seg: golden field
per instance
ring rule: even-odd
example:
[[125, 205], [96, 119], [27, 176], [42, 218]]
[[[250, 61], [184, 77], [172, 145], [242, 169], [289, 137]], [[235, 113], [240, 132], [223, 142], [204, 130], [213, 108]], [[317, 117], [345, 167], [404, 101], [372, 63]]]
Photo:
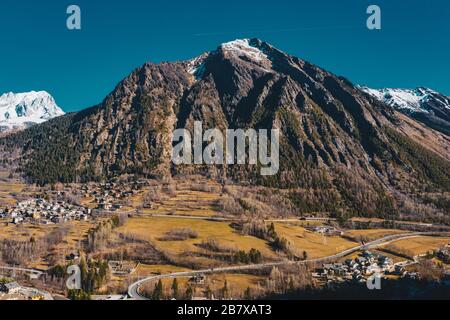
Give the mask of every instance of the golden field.
[[[177, 192], [177, 195], [164, 201], [154, 209], [142, 209], [142, 214], [169, 215], [194, 216], [209, 217], [216, 216], [221, 213], [216, 210], [215, 204], [220, 197], [220, 194], [189, 190], [182, 190]], [[139, 203], [138, 197], [134, 199], [134, 203]]]
[[357, 243], [340, 237], [326, 237], [308, 230], [302, 227], [296, 225], [281, 223], [275, 223], [275, 229], [279, 236], [287, 239], [295, 248], [300, 255], [304, 251], [308, 253], [308, 258], [318, 258], [332, 255], [350, 248], [355, 247], [358, 245]]
[[450, 237], [430, 237], [423, 236], [411, 238], [395, 241], [391, 243], [386, 246], [388, 248], [392, 248], [406, 254], [418, 255], [425, 254], [430, 251], [432, 251], [444, 246], [450, 243]]
[[[218, 241], [221, 246], [235, 250], [243, 250], [248, 251], [253, 248], [258, 250], [265, 256], [269, 258], [276, 258], [276, 255], [266, 241], [255, 237], [242, 235], [230, 227], [230, 222], [218, 222], [214, 221], [164, 217], [137, 217], [129, 219], [125, 226], [120, 227], [117, 231], [128, 235], [132, 235], [151, 242], [159, 250], [170, 254], [179, 255], [188, 252], [200, 252], [205, 251], [198, 246], [204, 240], [212, 238]], [[187, 228], [194, 230], [198, 233], [198, 238], [181, 241], [161, 241], [160, 238], [173, 229], [182, 229]]]
[[14, 193], [20, 193], [24, 190], [26, 186], [24, 184], [12, 182], [8, 182], [0, 181], [0, 209], [1, 207], [12, 206], [18, 203], [17, 202], [16, 200], [13, 196]]

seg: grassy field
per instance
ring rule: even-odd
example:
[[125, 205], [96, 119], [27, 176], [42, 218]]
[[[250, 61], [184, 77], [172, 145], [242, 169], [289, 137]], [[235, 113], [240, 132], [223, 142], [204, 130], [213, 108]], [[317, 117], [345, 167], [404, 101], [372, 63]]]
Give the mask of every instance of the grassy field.
[[19, 241], [28, 241], [32, 237], [37, 239], [42, 237], [49, 233], [56, 228], [56, 225], [46, 225], [48, 226], [40, 225], [26, 225], [28, 224], [20, 225], [16, 225], [9, 223], [12, 219], [0, 219], [0, 240], [7, 239], [11, 239]]
[[409, 255], [418, 255], [425, 254], [430, 251], [432, 251], [444, 246], [450, 242], [450, 238], [438, 237], [417, 237], [395, 241], [388, 245], [386, 247], [395, 251], [399, 250], [402, 253]]
[[[196, 220], [169, 218], [148, 217], [137, 217], [128, 220], [125, 226], [120, 227], [117, 231], [125, 234], [137, 236], [139, 238], [147, 240], [154, 244], [158, 250], [171, 254], [178, 255], [189, 252], [203, 252], [205, 250], [197, 246], [209, 238], [214, 238], [221, 246], [235, 250], [244, 250], [248, 251], [253, 248], [258, 249], [264, 256], [275, 259], [276, 255], [266, 241], [250, 236], [245, 236], [240, 234], [230, 227], [230, 222], [219, 222], [204, 220]], [[183, 241], [161, 241], [160, 238], [173, 229], [182, 229], [186, 227], [197, 232], [199, 236], [195, 239], [190, 239]]]
[[4, 181], [0, 182], [0, 207], [3, 207], [15, 205], [17, 202], [15, 198], [13, 196], [14, 193], [19, 193], [23, 191], [26, 186], [24, 184], [11, 182], [2, 182]]
[[73, 252], [78, 252], [81, 246], [80, 241], [86, 238], [88, 232], [93, 226], [93, 222], [84, 222], [74, 221], [61, 225], [34, 225], [30, 224], [16, 225], [7, 222], [10, 220], [0, 220], [0, 241], [7, 239], [17, 241], [28, 242], [32, 238], [39, 240], [59, 228], [67, 228], [68, 232], [64, 237], [61, 242], [49, 249], [43, 256], [28, 263], [27, 267], [35, 268], [45, 270], [52, 266], [51, 265], [48, 259], [56, 260], [63, 264], [65, 256]]
[[176, 196], [164, 201], [155, 209], [143, 209], [141, 213], [146, 214], [169, 215], [177, 215], [196, 216], [209, 217], [216, 216], [221, 213], [215, 207], [216, 201], [220, 198], [220, 194], [189, 190], [182, 190], [177, 192]]
[[358, 244], [352, 241], [344, 239], [340, 237], [325, 237], [319, 234], [307, 230], [301, 226], [283, 223], [275, 223], [275, 229], [279, 236], [287, 239], [290, 243], [294, 245], [295, 249], [300, 252], [306, 251], [309, 258], [318, 258], [328, 256], [353, 247], [357, 246]]
[[178, 272], [190, 271], [190, 269], [171, 265], [153, 265], [139, 264], [134, 274], [135, 275], [139, 277], [146, 276], [158, 275], [169, 274], [173, 273]]
[[[281, 259], [266, 241], [255, 237], [242, 235], [231, 227], [229, 222], [219, 222], [204, 220], [192, 220], [179, 218], [149, 217], [136, 217], [128, 220], [129, 221], [123, 226], [116, 231], [132, 236], [149, 241], [160, 251], [173, 255], [180, 256], [184, 254], [197, 253], [205, 253], [205, 250], [198, 245], [209, 238], [213, 238], [224, 248], [229, 248], [234, 251], [239, 250], [243, 250], [248, 251], [253, 248], [259, 250], [266, 258], [273, 259]], [[355, 247], [358, 243], [339, 237], [324, 237], [321, 235], [307, 230], [303, 227], [295, 223], [291, 224], [287, 223], [275, 222], [275, 228], [279, 236], [287, 239], [298, 253], [301, 254], [306, 250], [309, 258], [317, 258], [332, 255], [349, 248]], [[197, 239], [190, 239], [182, 241], [162, 241], [162, 237], [168, 232], [174, 229], [182, 229], [187, 227], [198, 233]]]

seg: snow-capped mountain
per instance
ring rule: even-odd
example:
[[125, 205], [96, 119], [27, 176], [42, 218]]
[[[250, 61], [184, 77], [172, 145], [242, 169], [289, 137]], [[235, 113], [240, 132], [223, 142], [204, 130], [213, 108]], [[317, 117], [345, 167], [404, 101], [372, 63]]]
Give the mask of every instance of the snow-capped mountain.
[[39, 124], [51, 119], [65, 114], [61, 108], [56, 103], [53, 97], [48, 93], [44, 91], [35, 92], [34, 90], [30, 92], [22, 93], [6, 93], [0, 96], [0, 132], [3, 132], [18, 129], [23, 129], [34, 124]]
[[[388, 112], [390, 107], [355, 86], [350, 82], [302, 59], [280, 51], [268, 43], [257, 39], [244, 39], [221, 44], [215, 49], [189, 61], [154, 63], [148, 62], [129, 73], [99, 105], [79, 112], [52, 120], [52, 126], [42, 125], [24, 135], [19, 133], [7, 139], [0, 139], [0, 147], [5, 146], [4, 150], [18, 150], [23, 159], [20, 163], [30, 181], [40, 184], [63, 182], [101, 180], [129, 173], [146, 176], [170, 177], [177, 175], [195, 174], [222, 177], [238, 182], [295, 190], [286, 200], [294, 208], [322, 211], [360, 212], [367, 216], [394, 217], [399, 209], [402, 214], [422, 216], [424, 210], [440, 213], [445, 211], [422, 203], [419, 210], [410, 212], [419, 190], [432, 190], [433, 196], [448, 189], [448, 173], [450, 154], [448, 138], [397, 112]], [[279, 173], [267, 178], [260, 175], [261, 164], [247, 165], [207, 166], [187, 165], [177, 166], [172, 163], [174, 129], [184, 129], [194, 134], [197, 120], [202, 123], [202, 129], [217, 129], [221, 132], [230, 129], [279, 130]], [[429, 107], [416, 104], [414, 108], [424, 107], [431, 115], [432, 105], [443, 99], [430, 92]], [[314, 190], [313, 199], [309, 200], [309, 191], [305, 194], [302, 190]]]
[[446, 96], [428, 88], [421, 87], [414, 89], [394, 89], [390, 88], [378, 89], [373, 89], [366, 87], [360, 87], [361, 90], [401, 112], [422, 122], [437, 130], [441, 131], [447, 134], [450, 134], [450, 97]]

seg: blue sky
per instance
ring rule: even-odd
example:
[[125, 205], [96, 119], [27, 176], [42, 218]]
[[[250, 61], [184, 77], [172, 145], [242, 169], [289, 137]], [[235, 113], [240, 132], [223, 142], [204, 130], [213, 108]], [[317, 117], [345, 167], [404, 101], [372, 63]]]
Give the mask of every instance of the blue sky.
[[[446, 0], [332, 0], [297, 1], [233, 0], [224, 1], [202, 0], [130, 0], [124, 1], [102, 0], [0, 0], [0, 93], [11, 91], [45, 90], [51, 93], [65, 111], [75, 111], [97, 104], [111, 91], [118, 82], [135, 68], [148, 61], [154, 62], [184, 60], [216, 48], [218, 44], [238, 38], [256, 37], [269, 42], [282, 50], [307, 60], [339, 75], [345, 76], [356, 83], [377, 87], [407, 87], [426, 86], [450, 95], [450, 1]], [[69, 31], [66, 27], [66, 8], [71, 4], [80, 5], [82, 12], [82, 31]], [[366, 28], [366, 8], [371, 4], [378, 4], [382, 10], [382, 31], [371, 31]]]

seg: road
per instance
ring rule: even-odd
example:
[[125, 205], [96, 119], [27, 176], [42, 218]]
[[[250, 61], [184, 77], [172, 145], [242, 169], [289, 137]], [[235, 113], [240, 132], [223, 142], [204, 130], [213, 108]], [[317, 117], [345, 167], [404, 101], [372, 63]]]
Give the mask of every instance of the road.
[[9, 270], [14, 271], [25, 272], [35, 274], [38, 276], [43, 275], [41, 274], [45, 273], [39, 270], [33, 269], [29, 269], [17, 267], [14, 267], [0, 266], [0, 269], [3, 270]]
[[209, 274], [231, 272], [250, 270], [255, 270], [290, 264], [324, 263], [324, 262], [336, 260], [358, 251], [375, 248], [402, 239], [406, 239], [423, 236], [449, 236], [450, 233], [434, 232], [419, 232], [415, 233], [390, 235], [365, 244], [341, 252], [331, 256], [295, 262], [293, 261], [284, 261], [269, 263], [227, 267], [176, 273], [148, 277], [140, 280], [130, 285], [128, 291], [129, 299], [138, 300], [148, 300], [139, 293], [141, 286], [147, 282], [165, 279], [171, 279], [181, 277], [192, 277], [201, 274]]
[[[182, 219], [195, 220], [202, 220], [219, 221], [217, 222], [224, 221], [236, 221], [236, 217], [216, 216], [205, 216], [183, 215], [157, 214], [148, 214], [142, 213], [137, 216], [147, 217], [162, 218]], [[332, 218], [306, 218], [302, 219], [298, 218], [288, 218], [286, 219], [266, 219], [263, 221], [270, 222], [279, 222], [283, 223], [290, 222], [306, 222], [323, 221], [327, 222], [328, 221], [337, 221]]]

